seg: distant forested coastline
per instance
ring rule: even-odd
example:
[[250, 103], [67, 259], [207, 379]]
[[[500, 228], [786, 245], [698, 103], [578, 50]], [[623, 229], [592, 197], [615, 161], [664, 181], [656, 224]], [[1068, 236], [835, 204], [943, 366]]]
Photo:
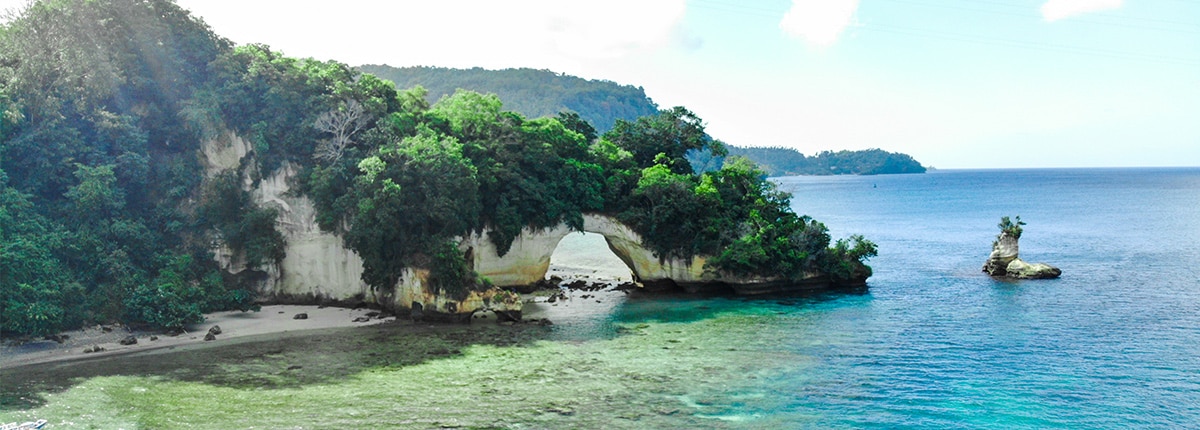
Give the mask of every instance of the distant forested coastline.
[[[750, 148], [727, 146], [728, 156], [738, 156], [747, 158], [759, 165], [770, 176], [825, 175], [863, 175], [925, 173], [927, 169], [910, 156], [906, 154], [890, 152], [879, 149], [873, 149], [853, 151], [824, 151], [811, 156], [806, 156], [795, 149], [778, 147]], [[689, 155], [689, 160], [700, 171], [716, 170], [722, 167], [725, 157], [715, 156], [705, 153], [696, 152]]]
[[[518, 69], [489, 70], [481, 68], [461, 69], [434, 67], [393, 67], [385, 65], [363, 65], [357, 70], [394, 82], [397, 88], [408, 88], [419, 85], [428, 90], [427, 100], [430, 104], [454, 94], [457, 89], [496, 94], [504, 103], [506, 108], [530, 118], [553, 116], [565, 111], [576, 113], [599, 133], [608, 132], [617, 120], [633, 121], [640, 117], [658, 113], [658, 107], [645, 93], [643, 88], [602, 80], [589, 80], [546, 70]], [[909, 155], [874, 149], [855, 151], [825, 151], [809, 157], [792, 148], [774, 147], [741, 147], [726, 145], [730, 156], [745, 157], [759, 165], [770, 176], [851, 174], [856, 175], [923, 173], [927, 170]], [[687, 158], [698, 172], [721, 170], [726, 156], [713, 156], [707, 152], [693, 151]]]

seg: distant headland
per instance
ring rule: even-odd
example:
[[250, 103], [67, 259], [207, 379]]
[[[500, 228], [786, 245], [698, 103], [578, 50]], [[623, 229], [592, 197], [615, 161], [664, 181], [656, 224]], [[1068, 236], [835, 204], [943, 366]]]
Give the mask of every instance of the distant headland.
[[[599, 133], [606, 133], [617, 120], [634, 121], [640, 117], [657, 113], [660, 107], [645, 94], [644, 88], [602, 80], [590, 80], [546, 70], [523, 68], [491, 70], [481, 68], [461, 69], [434, 67], [393, 67], [385, 65], [362, 65], [359, 70], [394, 82], [399, 89], [419, 85], [428, 90], [427, 100], [432, 103], [461, 89], [496, 94], [504, 103], [506, 108], [530, 118], [556, 115], [564, 111], [576, 113]], [[860, 175], [926, 173], [926, 167], [907, 154], [891, 152], [880, 149], [825, 151], [807, 157], [796, 149], [783, 147], [741, 147], [726, 144], [728, 155], [716, 155], [701, 151], [690, 151], [686, 158], [698, 172], [721, 170], [727, 157], [745, 157], [757, 164], [770, 176], [821, 175]]]

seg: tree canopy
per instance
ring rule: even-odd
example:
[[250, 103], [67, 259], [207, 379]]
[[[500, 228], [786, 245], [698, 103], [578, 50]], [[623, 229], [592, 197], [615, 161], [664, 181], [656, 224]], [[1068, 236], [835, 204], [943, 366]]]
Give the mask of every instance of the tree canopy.
[[[295, 190], [313, 200], [320, 228], [338, 234], [364, 261], [363, 280], [375, 289], [391, 289], [410, 267], [429, 271], [432, 288], [455, 297], [489, 285], [470, 270], [455, 239], [483, 230], [503, 254], [522, 230], [566, 225], [580, 230], [584, 213], [606, 213], [631, 226], [660, 258], [712, 255], [707, 270], [738, 275], [762, 274], [796, 279], [825, 272], [836, 282], [870, 273], [862, 261], [874, 254], [874, 245], [860, 237], [833, 245], [823, 224], [792, 212], [787, 194], [777, 191], [753, 162], [735, 156], [713, 170], [695, 174], [689, 154], [725, 157], [725, 146], [705, 134], [702, 119], [681, 106], [658, 112], [639, 89], [557, 76], [550, 81], [581, 86], [563, 93], [578, 100], [530, 117], [507, 109], [500, 95], [464, 90], [440, 95], [419, 86], [400, 91], [390, 82], [337, 62], [290, 58], [263, 45], [234, 46], [168, 0], [49, 0], [36, 3], [0, 30], [0, 254], [1, 330], [7, 334], [36, 335], [96, 322], [121, 321], [173, 328], [197, 321], [205, 311], [252, 308], [254, 271], [285, 258], [286, 238], [276, 227], [279, 211], [256, 202], [250, 192], [261, 179], [285, 166], [297, 172]], [[222, 138], [231, 132], [250, 141], [249, 153], [233, 171], [205, 173], [198, 156], [202, 142]], [[597, 85], [645, 102], [627, 112], [585, 97]], [[221, 246], [251, 270], [238, 277], [219, 269], [212, 254]], [[587, 105], [609, 110], [611, 129], [588, 118]], [[543, 76], [526, 70], [517, 76]]]
[[460, 88], [486, 94], [495, 94], [506, 103], [507, 108], [530, 118], [554, 116], [561, 112], [573, 112], [601, 133], [608, 131], [617, 120], [633, 121], [640, 117], [657, 113], [658, 106], [647, 97], [642, 88], [600, 80], [589, 80], [545, 70], [521, 69], [488, 70], [480, 68], [456, 69], [433, 67], [411, 67], [397, 68], [384, 65], [363, 65], [359, 70], [393, 82], [400, 88], [419, 86], [427, 88], [430, 103], [453, 94]]

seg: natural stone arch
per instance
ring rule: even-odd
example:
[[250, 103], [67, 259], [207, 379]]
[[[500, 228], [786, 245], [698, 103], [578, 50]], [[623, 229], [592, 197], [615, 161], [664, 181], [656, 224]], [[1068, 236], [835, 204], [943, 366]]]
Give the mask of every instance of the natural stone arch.
[[[510, 249], [504, 256], [500, 256], [488, 237], [486, 231], [475, 233], [463, 239], [459, 246], [474, 270], [497, 286], [523, 286], [537, 282], [544, 278], [549, 268], [550, 259], [559, 242], [572, 231], [565, 223], [555, 227], [543, 229], [524, 229], [514, 240]], [[635, 280], [645, 283], [697, 284], [714, 281], [705, 277], [703, 272], [704, 260], [701, 256], [690, 259], [660, 259], [642, 245], [641, 237], [629, 227], [612, 217], [599, 214], [584, 214], [583, 231], [603, 235], [610, 250], [630, 268]]]
[[564, 236], [552, 252], [549, 271], [546, 276], [551, 280], [555, 277], [564, 278], [574, 278], [578, 277], [591, 278], [597, 281], [620, 282], [627, 282], [633, 280], [632, 271], [627, 264], [618, 257], [612, 251], [603, 235], [582, 231], [574, 231]]

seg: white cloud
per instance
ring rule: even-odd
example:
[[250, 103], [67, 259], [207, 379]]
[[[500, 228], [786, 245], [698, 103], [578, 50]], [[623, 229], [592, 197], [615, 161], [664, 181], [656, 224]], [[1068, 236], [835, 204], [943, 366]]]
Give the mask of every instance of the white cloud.
[[333, 59], [354, 65], [381, 62], [396, 66], [421, 65], [498, 68], [528, 67], [570, 71], [582, 63], [613, 59], [667, 47], [674, 40], [675, 28], [683, 18], [686, 0], [641, 1], [636, 0], [581, 1], [533, 0], [498, 1], [486, 0], [461, 0], [382, 2], [367, 0], [343, 0], [333, 3], [320, 2], [219, 0], [179, 0], [179, 4], [201, 16], [219, 33], [239, 43], [266, 43], [292, 56]]
[[1046, 21], [1051, 22], [1087, 13], [1116, 9], [1122, 6], [1124, 0], [1048, 0], [1040, 8], [1043, 17]]
[[779, 25], [782, 30], [788, 34], [803, 39], [811, 44], [823, 47], [832, 45], [846, 26], [850, 24], [858, 5], [858, 0], [793, 0], [792, 6], [785, 14]]

